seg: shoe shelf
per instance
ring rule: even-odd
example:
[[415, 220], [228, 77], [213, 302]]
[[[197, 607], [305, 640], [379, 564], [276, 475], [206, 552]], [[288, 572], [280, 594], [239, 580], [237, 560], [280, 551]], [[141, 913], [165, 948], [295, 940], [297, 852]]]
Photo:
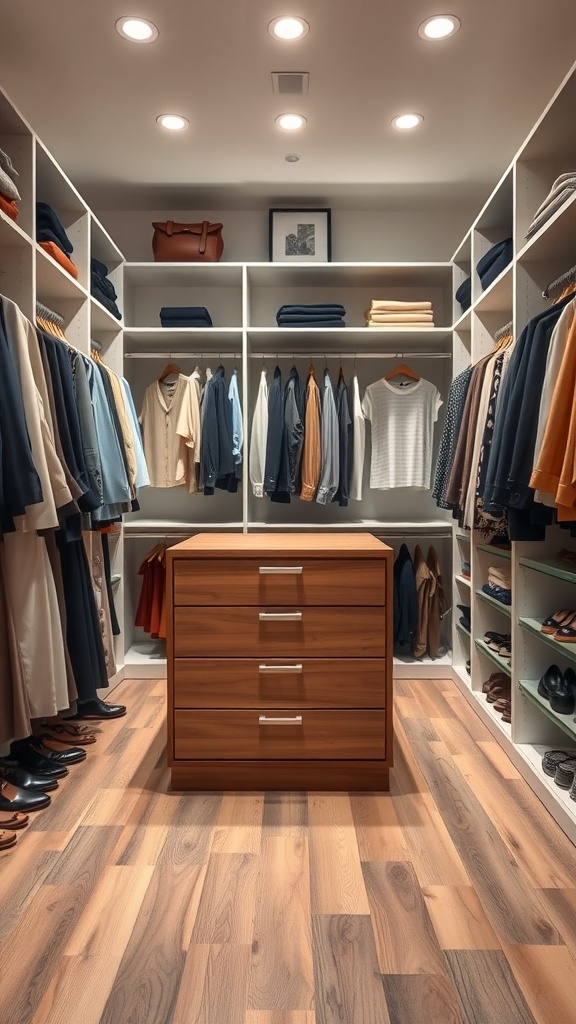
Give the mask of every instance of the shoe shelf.
[[511, 561], [511, 551], [499, 548], [493, 545], [483, 544], [476, 545], [476, 550], [486, 552], [493, 556]]
[[538, 637], [555, 651], [557, 655], [576, 661], [576, 644], [568, 643], [555, 640], [552, 636], [541, 632], [541, 621], [528, 617], [521, 616], [519, 619], [519, 625], [526, 631]]
[[454, 578], [455, 578], [456, 582], [460, 584], [469, 588], [471, 587], [471, 579], [459, 574], [456, 574]]
[[495, 710], [492, 704], [486, 701], [484, 693], [472, 689], [471, 693], [479, 710], [504, 733], [511, 739], [511, 723], [506, 722], [502, 719], [501, 714]]
[[474, 643], [477, 649], [496, 665], [500, 670], [510, 676], [511, 674], [511, 665], [495, 652], [491, 650], [483, 640], [475, 639]]
[[574, 716], [572, 712], [568, 715], [563, 715], [556, 712], [552, 709], [548, 701], [538, 693], [538, 682], [533, 680], [526, 680], [520, 679], [518, 682], [521, 690], [529, 700], [539, 708], [546, 716], [550, 720], [569, 736], [572, 740], [576, 742], [576, 724], [574, 721]]
[[475, 591], [475, 595], [477, 598], [495, 608], [504, 615], [511, 619], [511, 607], [506, 605], [486, 594], [481, 589]]
[[456, 622], [455, 626], [456, 626], [457, 631], [470, 640], [471, 636], [471, 635], [469, 631], [464, 628], [466, 627], [462, 626], [459, 622]]
[[567, 564], [558, 560], [540, 560], [524, 557], [520, 557], [519, 564], [524, 567], [528, 568], [546, 575], [554, 577], [570, 583], [576, 584], [576, 571], [572, 571], [568, 568]]
[[454, 535], [457, 540], [466, 542], [470, 543], [471, 539], [471, 535], [469, 531], [457, 530]]

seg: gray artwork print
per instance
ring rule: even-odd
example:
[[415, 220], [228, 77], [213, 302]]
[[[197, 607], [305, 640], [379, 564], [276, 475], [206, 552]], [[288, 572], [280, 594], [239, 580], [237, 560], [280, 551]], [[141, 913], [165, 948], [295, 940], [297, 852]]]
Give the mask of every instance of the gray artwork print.
[[315, 255], [315, 224], [297, 224], [297, 233], [292, 232], [285, 236], [285, 255], [289, 256], [296, 255], [302, 255], [311, 256]]

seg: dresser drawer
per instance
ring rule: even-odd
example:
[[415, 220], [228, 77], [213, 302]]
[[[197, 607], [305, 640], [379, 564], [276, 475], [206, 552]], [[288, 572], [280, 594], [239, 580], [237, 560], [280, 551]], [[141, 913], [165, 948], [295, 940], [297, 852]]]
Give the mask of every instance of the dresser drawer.
[[176, 658], [174, 666], [174, 704], [176, 708], [330, 708], [384, 708], [386, 663], [384, 659], [303, 659], [293, 658], [283, 661], [277, 658], [259, 659], [230, 659]]
[[174, 561], [174, 605], [315, 605], [326, 606], [351, 605], [378, 606], [385, 602], [385, 562], [378, 560], [277, 559], [271, 554], [259, 559], [180, 559]]
[[385, 757], [385, 712], [376, 710], [358, 711], [275, 709], [267, 712], [259, 710], [211, 711], [175, 710], [174, 715], [174, 751], [176, 760], [197, 759], [310, 759], [321, 760], [326, 758], [347, 759], [373, 759]]
[[310, 607], [303, 608], [221, 607], [181, 607], [174, 608], [174, 653], [176, 657], [207, 657], [211, 656], [269, 658], [342, 657], [356, 658], [385, 656], [385, 607], [338, 608]]

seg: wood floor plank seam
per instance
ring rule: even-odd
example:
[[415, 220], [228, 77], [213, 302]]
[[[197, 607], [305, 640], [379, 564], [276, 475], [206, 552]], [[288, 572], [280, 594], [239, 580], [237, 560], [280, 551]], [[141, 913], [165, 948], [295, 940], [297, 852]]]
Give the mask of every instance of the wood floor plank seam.
[[402, 680], [398, 688], [395, 766], [387, 793], [171, 792], [166, 764], [163, 685], [154, 680], [129, 680], [114, 695], [129, 706], [126, 718], [102, 723], [97, 742], [53, 794], [52, 805], [32, 818], [13, 849], [0, 854], [0, 1024], [573, 1024], [576, 977], [576, 852], [450, 680]]

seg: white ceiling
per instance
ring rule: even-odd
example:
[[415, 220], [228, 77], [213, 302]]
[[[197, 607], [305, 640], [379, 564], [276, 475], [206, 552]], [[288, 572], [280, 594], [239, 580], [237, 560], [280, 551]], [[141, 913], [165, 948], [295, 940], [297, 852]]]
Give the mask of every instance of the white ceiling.
[[[0, 82], [86, 198], [95, 208], [261, 208], [295, 199], [344, 208], [477, 209], [515, 153], [576, 57], [576, 0], [352, 0], [130, 0], [120, 4], [115, 0], [15, 0], [2, 4], [0, 36]], [[417, 37], [418, 24], [431, 14], [451, 12], [461, 18], [462, 28], [452, 39], [430, 44]], [[160, 38], [151, 45], [134, 45], [115, 33], [115, 20], [122, 15], [143, 16], [157, 24]], [[267, 22], [281, 14], [301, 14], [310, 24], [310, 33], [299, 43], [283, 44], [269, 36]], [[273, 95], [270, 74], [275, 71], [309, 71], [310, 94], [292, 100]], [[291, 107], [308, 117], [306, 129], [293, 135], [276, 129], [273, 118]], [[390, 118], [408, 109], [422, 112], [426, 121], [415, 133], [399, 133], [390, 127]], [[155, 124], [157, 114], [176, 111], [190, 118], [191, 128], [180, 135], [168, 134]], [[302, 159], [289, 165], [283, 157], [296, 151]]]

